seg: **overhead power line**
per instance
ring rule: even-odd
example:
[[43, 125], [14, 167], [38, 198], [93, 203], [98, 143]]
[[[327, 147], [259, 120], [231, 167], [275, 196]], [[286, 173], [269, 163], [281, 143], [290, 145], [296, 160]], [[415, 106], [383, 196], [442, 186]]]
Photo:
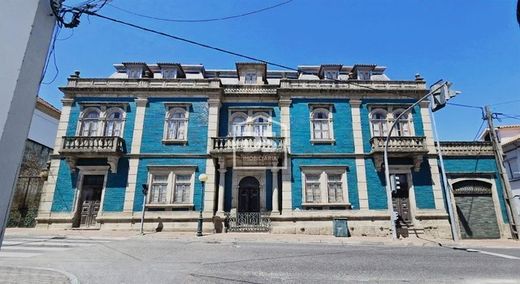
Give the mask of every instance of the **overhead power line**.
[[482, 107], [469, 105], [463, 104], [454, 103], [450, 102], [447, 102], [448, 105], [456, 106], [461, 107], [476, 109], [482, 110], [484, 108]]
[[126, 13], [140, 17], [161, 21], [171, 22], [186, 23], [196, 23], [211, 22], [229, 20], [247, 16], [270, 10], [287, 4], [295, 0], [287, 0], [289, 1], [282, 2], [274, 5], [244, 13], [223, 17], [212, 18], [202, 19], [184, 19], [164, 18], [153, 16], [142, 14], [129, 10], [116, 6], [110, 3], [106, 4], [109, 6]]
[[[286, 70], [296, 71], [305, 74], [307, 74], [299, 69], [275, 62], [262, 59], [252, 56], [228, 50], [214, 46], [189, 39], [182, 37], [159, 31], [124, 21], [99, 14], [94, 11], [84, 10], [79, 10], [75, 9], [75, 11], [81, 14], [85, 14], [101, 18], [110, 21], [134, 28], [166, 37], [201, 47], [217, 51], [223, 53], [250, 60], [263, 63], [269, 65], [279, 67]], [[347, 84], [375, 91], [379, 91], [380, 90], [371, 87], [344, 80], [333, 79], [330, 81]]]

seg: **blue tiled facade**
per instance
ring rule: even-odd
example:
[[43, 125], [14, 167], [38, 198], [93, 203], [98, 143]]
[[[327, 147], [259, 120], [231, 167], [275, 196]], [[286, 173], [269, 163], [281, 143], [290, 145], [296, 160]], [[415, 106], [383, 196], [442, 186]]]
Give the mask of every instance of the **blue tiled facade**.
[[[53, 214], [73, 220], [85, 198], [82, 194], [81, 176], [97, 174], [103, 168], [107, 177], [102, 186], [102, 197], [97, 220], [105, 227], [109, 222], [135, 224], [143, 206], [143, 185], [148, 186], [146, 209], [153, 218], [160, 217], [166, 222], [191, 224], [201, 210], [209, 221], [211, 216], [243, 210], [240, 202], [259, 202], [259, 211], [271, 214], [276, 222], [287, 222], [288, 226], [298, 226], [302, 220], [330, 221], [333, 216], [356, 218], [353, 224], [367, 220], [380, 231], [389, 223], [387, 192], [381, 153], [376, 143], [371, 115], [375, 108], [388, 109], [388, 123], [392, 122], [391, 110], [407, 108], [426, 92], [425, 82], [420, 79], [413, 81], [400, 81], [384, 92], [372, 92], [364, 88], [344, 87], [342, 83], [321, 82], [321, 69], [316, 67], [312, 78], [301, 79], [297, 72], [258, 72], [263, 82], [250, 87], [239, 79], [243, 67], [248, 73], [262, 65], [237, 65], [237, 72], [203, 70], [196, 66], [184, 66], [188, 71], [176, 74], [199, 74], [203, 77], [160, 79], [160, 66], [148, 66], [156, 78], [142, 78], [139, 84], [117, 87], [119, 83], [131, 84], [135, 82], [123, 77], [126, 66], [116, 65], [117, 74], [108, 90], [101, 95], [86, 88], [78, 95], [73, 87], [63, 89], [68, 99], [65, 113], [67, 129], [58, 135], [76, 141], [72, 149], [63, 148], [55, 158], [56, 178], [47, 188], [53, 197], [47, 214], [51, 224]], [[433, 140], [424, 105], [418, 105], [411, 110], [410, 130], [392, 138], [399, 143], [412, 143], [416, 150], [404, 147], [390, 153], [390, 172], [397, 170], [409, 176], [409, 198], [412, 213], [434, 220], [439, 227], [449, 227], [445, 217], [446, 212], [438, 170], [431, 167], [437, 160], [436, 150], [429, 148]], [[103, 110], [118, 106], [124, 109], [124, 127], [118, 140], [110, 138], [82, 137], [79, 130], [84, 123], [84, 109], [93, 107]], [[493, 157], [478, 158], [474, 156], [449, 154], [445, 159], [447, 174], [465, 175], [470, 179], [476, 175], [489, 176], [495, 183], [503, 219], [507, 221], [505, 204]], [[177, 107], [186, 111], [179, 121], [185, 119], [185, 139], [172, 140], [165, 137], [171, 122], [169, 111]], [[241, 112], [247, 117], [243, 122], [247, 135], [234, 137], [230, 113]], [[269, 118], [264, 122], [271, 136], [247, 137], [256, 131], [256, 113], [269, 113]], [[380, 82], [356, 82], [378, 88], [379, 84], [395, 84], [383, 74], [384, 67], [370, 67]], [[259, 196], [238, 190], [241, 182], [247, 178], [258, 181], [247, 185], [251, 187], [259, 186]], [[338, 77], [348, 82], [346, 75], [366, 65], [355, 67], [341, 67]], [[423, 221], [412, 216], [410, 221], [419, 228]], [[101, 117], [99, 127], [107, 127], [109, 118]], [[325, 110], [325, 115], [313, 117], [314, 110]], [[123, 141], [120, 149], [109, 143], [116, 141]], [[180, 194], [184, 182], [188, 182], [186, 194]], [[318, 137], [320, 130], [334, 137]], [[199, 178], [204, 172], [208, 179], [203, 183]], [[73, 85], [81, 78], [71, 78], [69, 84]], [[236, 76], [233, 82], [229, 74]]]

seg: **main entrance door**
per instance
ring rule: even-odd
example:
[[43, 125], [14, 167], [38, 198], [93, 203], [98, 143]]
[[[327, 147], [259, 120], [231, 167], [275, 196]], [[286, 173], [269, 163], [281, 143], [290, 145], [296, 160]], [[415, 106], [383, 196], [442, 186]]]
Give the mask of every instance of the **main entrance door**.
[[260, 212], [260, 185], [258, 180], [253, 177], [249, 176], [242, 179], [239, 184], [238, 195], [238, 212]]
[[104, 180], [104, 175], [83, 175], [83, 181], [79, 200], [78, 207], [76, 212], [75, 217], [74, 227], [88, 228], [96, 225], [96, 218], [100, 208], [101, 198], [103, 188]]
[[409, 201], [409, 183], [407, 174], [395, 174], [391, 177], [396, 181], [395, 185], [395, 189], [392, 193], [392, 202], [394, 209], [398, 214], [398, 218], [396, 222], [397, 232], [399, 236], [408, 237], [408, 228], [411, 222], [410, 210]]

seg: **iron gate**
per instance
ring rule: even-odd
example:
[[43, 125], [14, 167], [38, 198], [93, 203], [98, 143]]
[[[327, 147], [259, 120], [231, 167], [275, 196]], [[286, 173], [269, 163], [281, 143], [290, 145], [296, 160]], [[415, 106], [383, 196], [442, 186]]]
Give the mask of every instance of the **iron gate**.
[[271, 228], [271, 221], [268, 213], [260, 212], [237, 212], [235, 213], [226, 213], [225, 225], [228, 232], [269, 232]]

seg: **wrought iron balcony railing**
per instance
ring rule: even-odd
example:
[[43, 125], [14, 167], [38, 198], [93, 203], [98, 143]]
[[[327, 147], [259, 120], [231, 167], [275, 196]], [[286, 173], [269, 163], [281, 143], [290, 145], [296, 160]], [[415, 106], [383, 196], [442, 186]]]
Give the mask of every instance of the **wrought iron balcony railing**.
[[82, 136], [64, 136], [62, 141], [62, 147], [60, 152], [63, 154], [71, 153], [87, 153], [91, 154], [100, 153], [122, 153], [124, 148], [124, 139], [120, 137], [108, 136], [96, 136], [92, 137]]
[[[426, 145], [425, 141], [425, 137], [421, 136], [408, 136], [410, 137], [402, 136], [394, 136], [390, 138], [388, 144], [388, 153], [424, 153], [428, 151]], [[370, 140], [372, 147], [372, 152], [384, 152], [385, 142], [386, 137], [374, 137]]]
[[220, 137], [212, 138], [213, 142], [213, 151], [222, 152], [227, 152], [240, 151], [247, 152], [251, 151], [272, 152], [282, 151], [285, 149], [284, 138], [282, 137], [269, 137], [247, 136], [242, 136], [240, 137]]

